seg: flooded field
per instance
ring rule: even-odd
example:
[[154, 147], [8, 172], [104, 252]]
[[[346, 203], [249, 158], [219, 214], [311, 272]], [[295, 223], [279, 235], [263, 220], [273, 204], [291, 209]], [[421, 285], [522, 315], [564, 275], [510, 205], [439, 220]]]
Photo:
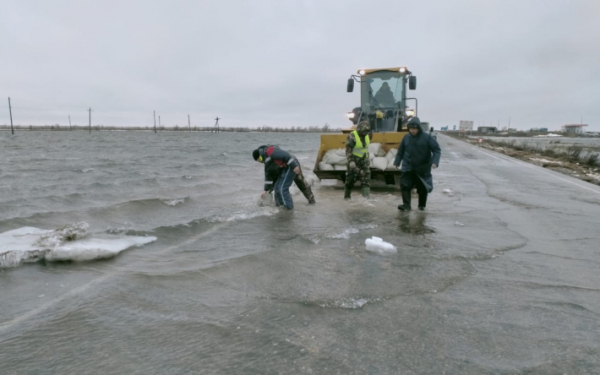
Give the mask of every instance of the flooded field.
[[[302, 194], [294, 196], [295, 211], [256, 206], [263, 184], [262, 166], [252, 160], [251, 149], [264, 143], [275, 143], [295, 154], [309, 174], [319, 146], [319, 134], [228, 134], [136, 133], [61, 134], [33, 132], [0, 139], [0, 234], [17, 233], [1, 244], [6, 255], [32, 235], [58, 233], [70, 236], [79, 256], [65, 259], [66, 249], [60, 247], [62, 257], [15, 258], [4, 255], [0, 275], [0, 363], [5, 374], [69, 374], [73, 373], [134, 374], [445, 374], [596, 374], [600, 368], [600, 285], [599, 263], [600, 188], [569, 177], [440, 135], [442, 162], [434, 174], [434, 188], [426, 211], [399, 212], [400, 194], [397, 186], [373, 185], [372, 199], [343, 200], [343, 184], [324, 180], [314, 186], [317, 205], [308, 205]], [[364, 242], [375, 235], [396, 246], [397, 253], [382, 255], [368, 251]], [[100, 246], [113, 252], [97, 252]]]

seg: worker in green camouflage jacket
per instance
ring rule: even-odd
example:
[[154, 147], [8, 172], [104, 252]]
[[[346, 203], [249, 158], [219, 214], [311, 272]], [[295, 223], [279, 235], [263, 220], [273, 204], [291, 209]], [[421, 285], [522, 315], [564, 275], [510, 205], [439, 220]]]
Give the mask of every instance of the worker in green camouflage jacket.
[[347, 170], [346, 175], [344, 199], [349, 200], [351, 197], [351, 191], [354, 184], [359, 179], [361, 183], [361, 190], [363, 197], [369, 198], [370, 194], [370, 181], [371, 177], [370, 168], [370, 163], [368, 149], [370, 142], [369, 132], [370, 128], [368, 121], [363, 121], [358, 124], [357, 129], [350, 133], [347, 138], [346, 145]]

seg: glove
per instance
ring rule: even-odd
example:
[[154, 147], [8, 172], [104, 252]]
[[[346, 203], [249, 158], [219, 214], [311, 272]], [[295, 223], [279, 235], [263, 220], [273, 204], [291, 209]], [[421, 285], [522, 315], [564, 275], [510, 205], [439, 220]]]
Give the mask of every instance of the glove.
[[432, 164], [431, 168], [432, 166], [432, 169], [435, 169], [439, 166], [436, 164]]
[[351, 170], [352, 169], [356, 168], [356, 163], [353, 161], [351, 161], [348, 166]]

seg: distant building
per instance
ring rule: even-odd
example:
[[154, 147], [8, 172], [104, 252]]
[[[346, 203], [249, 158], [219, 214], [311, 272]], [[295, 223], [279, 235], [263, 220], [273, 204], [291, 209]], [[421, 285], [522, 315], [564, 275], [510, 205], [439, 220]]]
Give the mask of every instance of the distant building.
[[547, 133], [548, 132], [548, 128], [539, 128], [539, 132], [543, 133]]
[[477, 130], [480, 133], [495, 133], [497, 132], [497, 128], [495, 127], [478, 127]]
[[459, 130], [473, 130], [473, 121], [465, 121], [461, 120], [459, 123]]
[[444, 126], [443, 128], [442, 126], [440, 130], [443, 131], [447, 131], [448, 130], [448, 126]]
[[584, 133], [583, 128], [589, 126], [586, 124], [568, 124], [562, 126], [562, 132], [566, 133], [577, 134], [582, 134]]

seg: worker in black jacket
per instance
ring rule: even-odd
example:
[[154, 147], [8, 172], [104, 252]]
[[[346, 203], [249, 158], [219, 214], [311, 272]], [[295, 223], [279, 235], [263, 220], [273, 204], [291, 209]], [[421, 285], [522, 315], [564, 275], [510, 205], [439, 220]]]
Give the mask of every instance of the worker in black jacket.
[[400, 181], [403, 204], [398, 206], [398, 209], [402, 211], [409, 211], [411, 208], [411, 191], [415, 186], [419, 197], [418, 204], [419, 210], [425, 210], [428, 195], [433, 189], [433, 181], [431, 171], [439, 166], [441, 154], [441, 150], [436, 140], [429, 134], [422, 131], [420, 121], [418, 117], [414, 117], [409, 120], [407, 125], [409, 133], [405, 135], [400, 144], [398, 150], [394, 163], [397, 168], [402, 161], [402, 176]]

